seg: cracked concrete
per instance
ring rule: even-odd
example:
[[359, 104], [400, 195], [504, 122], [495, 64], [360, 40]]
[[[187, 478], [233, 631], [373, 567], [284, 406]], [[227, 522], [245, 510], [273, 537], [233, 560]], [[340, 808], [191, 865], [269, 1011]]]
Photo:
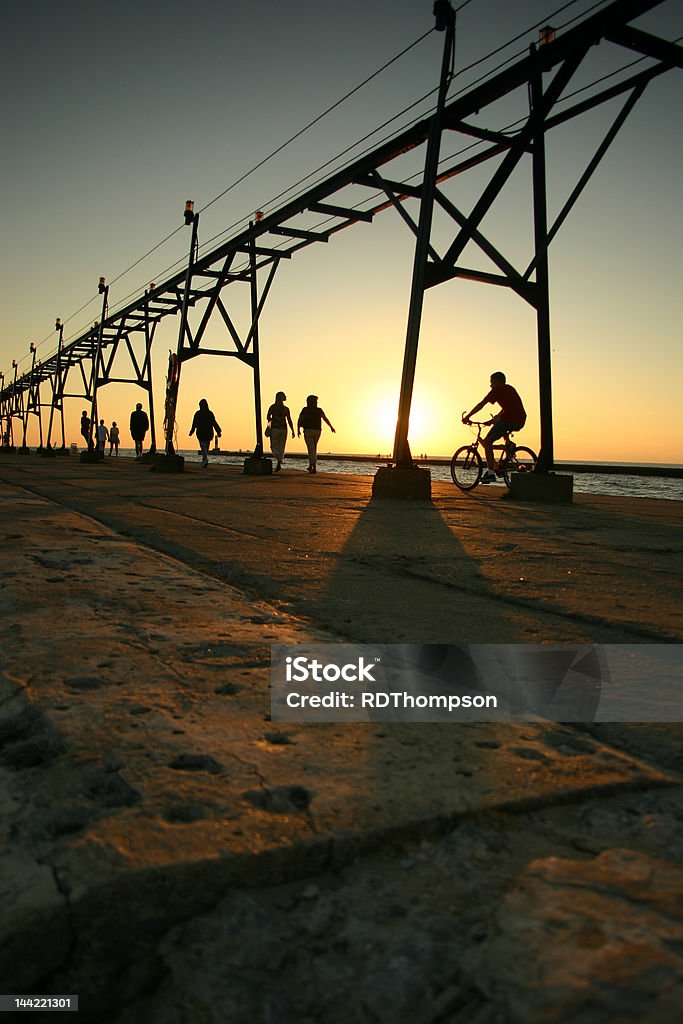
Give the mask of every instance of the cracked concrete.
[[[81, 467], [66, 460], [2, 461], [0, 467], [4, 543], [1, 548], [3, 629], [0, 745], [5, 914], [0, 939], [0, 987], [50, 985], [53, 991], [80, 991], [85, 1019], [100, 1020], [126, 1006], [122, 1020], [163, 1020], [184, 976], [181, 927], [194, 921], [197, 943], [207, 914], [213, 970], [224, 960], [216, 936], [234, 927], [234, 909], [220, 907], [245, 887], [269, 905], [270, 894], [305, 879], [326, 879], [338, 895], [303, 899], [300, 921], [315, 929], [314, 902], [330, 944], [320, 967], [319, 994], [345, 973], [333, 950], [346, 902], [350, 909], [344, 927], [354, 950], [361, 951], [366, 917], [418, 895], [421, 883], [402, 877], [425, 841], [432, 847], [436, 864], [424, 863], [423, 889], [434, 885], [453, 848], [488, 815], [497, 816], [493, 832], [508, 837], [511, 861], [522, 871], [535, 855], [523, 842], [524, 822], [577, 804], [600, 816], [609, 804], [662, 807], [678, 787], [675, 731], [630, 733], [626, 727], [584, 730], [550, 724], [439, 726], [270, 724], [268, 710], [269, 644], [396, 639], [433, 642], [556, 640], [632, 642], [680, 637], [679, 564], [672, 552], [681, 513], [676, 503], [598, 501], [547, 513], [438, 491], [436, 508], [378, 506], [362, 498], [367, 482], [282, 474], [274, 481], [257, 481], [228, 472], [198, 479], [150, 477], [139, 464]], [[383, 1001], [395, 1007], [381, 981], [383, 957], [400, 958], [412, 935], [428, 984], [436, 919], [422, 929], [411, 910], [398, 947], [381, 937], [354, 1021], [383, 1020]], [[468, 977], [450, 974], [429, 994], [429, 1021], [476, 997], [478, 1012], [499, 1005], [474, 967]], [[234, 1017], [193, 1016], [192, 1000], [177, 1020], [268, 1020], [256, 986]], [[496, 862], [486, 858], [479, 883], [492, 888], [471, 928], [493, 927]], [[282, 1011], [281, 1019], [347, 1021], [332, 1004], [317, 1018], [313, 1005]], [[395, 1011], [390, 1024], [418, 1020], [426, 996], [401, 988], [411, 1015]], [[582, 849], [575, 823], [546, 845], [560, 854]], [[610, 837], [585, 841], [594, 856], [629, 832], [618, 817]], [[387, 879], [374, 900], [365, 883], [383, 857]], [[263, 930], [261, 913], [235, 897], [239, 913]], [[153, 989], [166, 1009], [151, 1015], [143, 994]], [[620, 586], [620, 549], [628, 550], [627, 587]], [[264, 971], [272, 948], [266, 935], [258, 949]], [[271, 937], [279, 934], [278, 913], [271, 911]]]

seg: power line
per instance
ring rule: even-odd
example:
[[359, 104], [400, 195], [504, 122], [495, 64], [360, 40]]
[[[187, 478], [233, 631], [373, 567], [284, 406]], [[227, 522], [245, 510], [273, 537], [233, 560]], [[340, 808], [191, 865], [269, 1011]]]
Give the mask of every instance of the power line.
[[[433, 32], [433, 27], [419, 37], [325, 110], [237, 179], [229, 186], [203, 206], [197, 213], [206, 210], [252, 174], [263, 166], [311, 128], [420, 43]], [[182, 223], [111, 281], [110, 286], [121, 279], [183, 229]], [[65, 324], [71, 320], [90, 304], [92, 297], [83, 306], [64, 321]], [[45, 344], [52, 336], [52, 332], [35, 347], [38, 348]], [[137, 293], [137, 287], [127, 298]], [[466, 6], [471, 0], [466, 0], [462, 6]], [[175, 266], [181, 261], [177, 261], [171, 267]]]
[[238, 178], [228, 187], [202, 207], [199, 212], [207, 209], [253, 173], [264, 165], [321, 120], [399, 59], [421, 42], [435, 30], [431, 28], [358, 85], [348, 92], [286, 141], [273, 151], [269, 155]]
[[[371, 75], [329, 107], [205, 205], [202, 210], [207, 209], [335, 109], [417, 45], [433, 32], [433, 27], [402, 50]], [[388, 125], [413, 109], [435, 92], [434, 88], [365, 135], [269, 200], [266, 206], [276, 202], [371, 138]], [[569, 1], [489, 53], [455, 72], [452, 77], [457, 78], [500, 53], [531, 32], [575, 5], [580, 0]], [[179, 226], [110, 282], [114, 284], [156, 251], [182, 229], [183, 225]], [[517, 52], [456, 92], [455, 97], [502, 68], [527, 51]], [[202, 244], [201, 251], [205, 252], [211, 244], [247, 220], [243, 217]], [[606, 5], [610, 0], [599, 0], [560, 26], [564, 28], [596, 9]], [[422, 114], [397, 129], [395, 133], [376, 143], [374, 148], [402, 131], [426, 115]], [[184, 257], [174, 262], [168, 269], [155, 273], [155, 277], [163, 276], [185, 263]], [[77, 316], [94, 300], [95, 295], [64, 321], [65, 325]], [[603, 77], [611, 77], [647, 58], [643, 57]], [[140, 290], [136, 288], [117, 304], [119, 308]], [[35, 348], [40, 348], [54, 336], [52, 330]], [[456, 13], [468, 6], [471, 0], [466, 0], [456, 8]], [[585, 90], [603, 79], [598, 79], [576, 92]], [[483, 143], [477, 142], [465, 148], [469, 149]], [[514, 123], [501, 131], [507, 131], [519, 122]], [[370, 151], [371, 147], [367, 147], [361, 155]]]

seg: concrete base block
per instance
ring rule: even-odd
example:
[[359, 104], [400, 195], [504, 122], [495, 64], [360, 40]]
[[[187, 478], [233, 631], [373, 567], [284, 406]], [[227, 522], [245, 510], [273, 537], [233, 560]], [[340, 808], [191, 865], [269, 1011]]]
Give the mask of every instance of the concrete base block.
[[98, 463], [104, 461], [104, 454], [95, 450], [85, 450], [80, 453], [80, 462], [88, 464], [93, 463]]
[[244, 474], [257, 475], [272, 475], [272, 460], [266, 457], [250, 456], [244, 460]]
[[17, 450], [18, 455], [19, 454], [26, 455], [31, 454], [31, 449], [27, 446], [20, 446]]
[[50, 447], [46, 447], [37, 450], [37, 454], [43, 457], [51, 458], [56, 457], [57, 452], [54, 448]]
[[185, 458], [179, 455], [169, 455], [162, 453], [155, 453], [149, 460], [151, 471], [170, 473], [180, 473], [184, 471], [184, 466]]
[[[153, 465], [155, 459], [159, 453], [150, 451], [151, 452], [144, 453], [140, 458], [135, 460], [144, 465]], [[167, 455], [162, 457], [168, 457]]]
[[378, 469], [373, 481], [372, 492], [374, 498], [392, 498], [431, 501], [431, 475], [429, 470], [417, 467], [387, 466]]
[[506, 498], [514, 500], [554, 503], [571, 503], [573, 499], [573, 476], [564, 474], [516, 473], [511, 475], [511, 486]]

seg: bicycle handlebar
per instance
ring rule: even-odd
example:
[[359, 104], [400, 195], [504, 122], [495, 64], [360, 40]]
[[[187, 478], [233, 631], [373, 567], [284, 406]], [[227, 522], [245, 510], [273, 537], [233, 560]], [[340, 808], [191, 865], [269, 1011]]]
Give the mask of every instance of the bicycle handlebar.
[[467, 419], [465, 413], [463, 412], [461, 419], [463, 423], [467, 425], [478, 426], [486, 426], [490, 425], [495, 422], [493, 419], [486, 421], [476, 421], [471, 419]]

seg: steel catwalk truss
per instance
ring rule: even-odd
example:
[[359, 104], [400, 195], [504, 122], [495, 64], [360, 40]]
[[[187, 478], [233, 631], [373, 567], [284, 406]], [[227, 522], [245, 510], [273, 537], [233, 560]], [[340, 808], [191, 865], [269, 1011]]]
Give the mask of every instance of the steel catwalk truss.
[[[489, 143], [483, 151], [438, 170], [431, 184], [435, 205], [452, 221], [455, 237], [441, 256], [429, 236], [419, 284], [422, 291], [457, 277], [510, 288], [537, 311], [541, 424], [540, 471], [552, 469], [553, 454], [547, 249], [635, 104], [653, 79], [670, 69], [683, 67], [683, 48], [633, 27], [629, 23], [664, 0], [617, 0], [551, 42], [531, 47], [529, 55], [445, 105], [439, 131], [457, 133]], [[428, 179], [424, 173], [420, 183], [393, 178], [389, 165], [427, 142], [434, 130], [434, 117], [430, 115], [263, 218], [250, 223], [248, 228], [201, 257], [192, 247], [188, 267], [143, 294], [65, 346], [59, 345], [57, 352], [0, 390], [0, 423], [5, 431], [15, 417], [25, 424], [29, 414], [51, 406], [47, 443], [51, 443], [53, 413], [58, 410], [63, 421], [64, 398], [77, 397], [93, 402], [98, 387], [115, 382], [136, 384], [147, 391], [153, 432], [151, 349], [157, 327], [165, 317], [204, 307], [194, 332], [183, 314], [178, 349], [179, 363], [206, 354], [234, 357], [254, 368], [257, 454], [261, 448], [258, 340], [259, 320], [281, 261], [312, 245], [329, 242], [336, 233], [394, 208], [419, 242], [420, 227], [405, 205], [408, 200], [422, 201]], [[552, 225], [546, 224], [545, 133], [621, 95], [625, 102]], [[530, 154], [532, 161], [534, 255], [526, 268], [516, 268], [482, 231], [481, 223], [523, 157]], [[654, 64], [618, 83], [606, 86], [559, 112], [554, 109], [591, 48], [604, 40], [652, 59]], [[529, 112], [523, 124], [511, 135], [477, 126], [467, 120], [524, 85], [529, 91]], [[500, 161], [469, 214], [465, 214], [438, 186], [500, 156]], [[226, 287], [242, 282], [251, 286], [251, 322], [246, 334], [239, 334], [223, 296]], [[496, 272], [486, 272], [461, 265], [459, 258], [472, 241], [496, 268]], [[207, 327], [217, 313], [227, 331], [227, 347], [202, 347]], [[114, 364], [121, 345], [128, 351], [133, 375], [115, 377]], [[325, 215], [325, 224], [311, 230], [296, 220], [310, 213]], [[40, 401], [40, 386], [50, 382], [50, 402]], [[145, 354], [137, 358], [133, 342], [142, 337]], [[394, 456], [397, 461], [411, 457], [405, 452], [396, 444]], [[258, 275], [265, 270], [267, 275], [259, 290]], [[554, 74], [544, 86], [543, 74]]]

